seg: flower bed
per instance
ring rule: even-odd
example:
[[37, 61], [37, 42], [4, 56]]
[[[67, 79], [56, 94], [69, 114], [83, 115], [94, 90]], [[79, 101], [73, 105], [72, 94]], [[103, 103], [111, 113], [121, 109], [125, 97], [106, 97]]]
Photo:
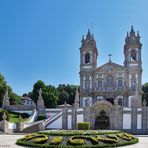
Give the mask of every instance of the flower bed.
[[119, 131], [113, 131], [105, 130], [100, 132], [99, 130], [93, 130], [85, 131], [73, 130], [69, 131], [65, 130], [55, 130], [53, 131], [47, 131], [39, 132], [31, 134], [28, 135], [23, 138], [17, 140], [17, 144], [25, 146], [36, 147], [41, 147], [48, 148], [53, 147], [51, 148], [57, 147], [55, 148], [61, 147], [68, 148], [75, 147], [79, 148], [88, 147], [111, 147], [122, 146], [137, 143], [139, 139], [130, 134]]

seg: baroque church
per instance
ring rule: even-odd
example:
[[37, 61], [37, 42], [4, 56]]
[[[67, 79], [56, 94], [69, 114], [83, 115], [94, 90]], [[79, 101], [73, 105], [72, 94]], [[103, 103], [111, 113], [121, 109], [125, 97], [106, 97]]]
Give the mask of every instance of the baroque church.
[[142, 81], [141, 83], [142, 75], [142, 70], [141, 51], [142, 43], [141, 45], [139, 33], [138, 31], [136, 34], [132, 26], [130, 31], [127, 35], [125, 39], [124, 50], [123, 48], [124, 58], [124, 65], [122, 65], [115, 63], [111, 60], [111, 54], [109, 54], [109, 61], [106, 63], [102, 65], [98, 66], [97, 64], [98, 56], [99, 56], [98, 51], [96, 44], [96, 42], [92, 33], [91, 33], [89, 29], [88, 32], [86, 36], [86, 38], [82, 37], [82, 44], [80, 48], [80, 107], [92, 106], [94, 103], [100, 100], [104, 100], [108, 101], [112, 104], [114, 105], [114, 101], [116, 97], [118, 99], [118, 103], [120, 106], [127, 107], [131, 107], [131, 104], [132, 96], [135, 95], [135, 91], [137, 91], [138, 98], [137, 103], [138, 106], [141, 106], [142, 92]]
[[[140, 39], [139, 32], [135, 33], [135, 32], [132, 26], [130, 31], [127, 35], [125, 39], [124, 50], [123, 49], [124, 57], [124, 64], [122, 65], [113, 62], [111, 58], [111, 54], [109, 54], [109, 61], [103, 65], [97, 66], [98, 52], [95, 40], [93, 34], [89, 30], [85, 38], [82, 38], [82, 44], [80, 48], [80, 95], [77, 88], [75, 97], [75, 101], [73, 106], [68, 106], [65, 101], [63, 108], [47, 109], [45, 108], [44, 103], [42, 96], [42, 91], [40, 88], [36, 109], [33, 114], [41, 114], [45, 113], [47, 117], [54, 115], [52, 118], [48, 118], [44, 121], [39, 124], [39, 130], [52, 129], [77, 129], [77, 123], [84, 122], [90, 123], [90, 129], [103, 129], [120, 130], [128, 132], [135, 134], [148, 134], [148, 108], [146, 105], [146, 101], [142, 101], [142, 68], [141, 51], [142, 45]], [[8, 92], [4, 95], [3, 104], [3, 108], [8, 109], [13, 109], [17, 108], [9, 103]], [[20, 110], [25, 109], [29, 110], [28, 106], [18, 106], [17, 111], [20, 107]], [[27, 130], [27, 127], [24, 126], [23, 128], [20, 126], [23, 130]], [[32, 125], [28, 128], [30, 129]]]

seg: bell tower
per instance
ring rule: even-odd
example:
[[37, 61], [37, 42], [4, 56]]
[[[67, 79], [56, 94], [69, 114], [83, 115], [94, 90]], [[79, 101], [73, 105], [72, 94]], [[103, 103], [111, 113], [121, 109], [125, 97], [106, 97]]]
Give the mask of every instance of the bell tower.
[[133, 28], [133, 26], [131, 26], [131, 30], [129, 34], [127, 31], [127, 35], [125, 39], [124, 51], [124, 55], [125, 59], [124, 62], [124, 66], [127, 68], [128, 72], [128, 85], [129, 89], [133, 91], [137, 90], [139, 91], [139, 95], [141, 96], [142, 90], [142, 68], [141, 53], [142, 43], [141, 45], [139, 33], [137, 30], [137, 35], [135, 32]]
[[[93, 73], [95, 70], [97, 66], [97, 62], [98, 52], [96, 45], [96, 42], [93, 35], [90, 31], [89, 28], [86, 37], [82, 36], [80, 51], [80, 105], [81, 107], [85, 107], [87, 103], [86, 104], [84, 100], [89, 98], [88, 102], [91, 104], [92, 100], [92, 96], [90, 96], [88, 95], [90, 94], [93, 89], [94, 84], [93, 86], [94, 80]], [[88, 93], [89, 93], [87, 96], [89, 96], [89, 97], [85, 98], [85, 96], [83, 99], [83, 94], [87, 92]]]

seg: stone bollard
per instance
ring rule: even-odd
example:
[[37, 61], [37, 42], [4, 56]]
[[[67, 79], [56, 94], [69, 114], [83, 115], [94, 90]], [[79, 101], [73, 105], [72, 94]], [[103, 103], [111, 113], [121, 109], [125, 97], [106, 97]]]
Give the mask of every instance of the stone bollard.
[[24, 125], [22, 121], [21, 123], [21, 118], [22, 120], [21, 115], [19, 115], [19, 122], [16, 123], [16, 127], [18, 134], [20, 132], [24, 129]]

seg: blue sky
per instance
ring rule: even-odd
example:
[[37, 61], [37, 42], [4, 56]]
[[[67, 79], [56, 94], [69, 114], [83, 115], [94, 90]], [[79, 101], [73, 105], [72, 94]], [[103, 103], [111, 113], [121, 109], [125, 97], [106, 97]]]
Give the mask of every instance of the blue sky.
[[42, 80], [47, 84], [51, 84], [56, 86], [61, 83], [70, 84], [79, 84], [79, 48], [81, 45], [81, 36], [87, 33], [88, 28], [91, 28], [96, 40], [99, 54], [98, 61], [99, 65], [103, 64], [108, 61], [108, 54], [111, 52], [113, 61], [122, 64], [124, 60], [123, 49], [126, 32], [130, 30], [132, 24], [134, 27], [135, 31], [139, 30], [141, 37], [141, 41], [143, 45], [142, 49], [143, 71], [143, 83], [148, 82], [147, 77], [148, 70], [147, 66], [148, 60], [147, 58], [148, 54], [148, 0], [0, 0], [0, 73], [4, 75], [8, 83], [16, 93], [21, 94], [31, 91], [34, 83], [38, 80]]

